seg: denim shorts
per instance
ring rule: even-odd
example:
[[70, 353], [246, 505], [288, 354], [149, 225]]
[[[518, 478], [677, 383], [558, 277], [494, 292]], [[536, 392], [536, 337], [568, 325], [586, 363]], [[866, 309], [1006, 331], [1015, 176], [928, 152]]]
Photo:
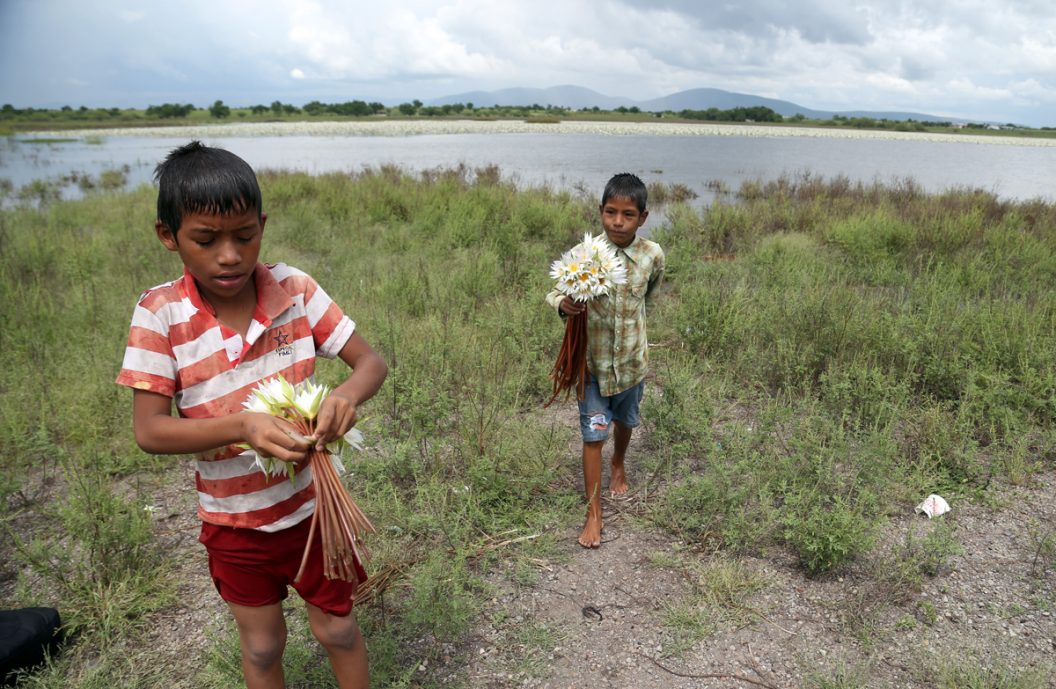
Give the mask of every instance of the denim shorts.
[[608, 397], [602, 396], [596, 379], [588, 375], [585, 385], [584, 399], [578, 402], [582, 437], [584, 442], [594, 442], [606, 440], [609, 435], [609, 430], [613, 421], [617, 421], [627, 428], [637, 427], [640, 423], [639, 408], [644, 392], [644, 381], [628, 389]]

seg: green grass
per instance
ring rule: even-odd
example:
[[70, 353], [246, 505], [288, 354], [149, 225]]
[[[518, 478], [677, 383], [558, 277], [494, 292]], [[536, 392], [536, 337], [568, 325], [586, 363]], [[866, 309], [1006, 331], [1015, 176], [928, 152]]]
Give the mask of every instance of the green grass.
[[1028, 670], [1009, 667], [1001, 663], [979, 663], [976, 658], [955, 660], [947, 660], [939, 663], [938, 668], [929, 679], [929, 685], [942, 689], [1042, 689], [1049, 685], [1051, 667]]
[[678, 571], [689, 584], [689, 593], [685, 597], [664, 603], [662, 617], [669, 636], [664, 645], [664, 656], [681, 655], [722, 629], [749, 626], [763, 615], [750, 606], [751, 595], [767, 588], [767, 578], [747, 564], [736, 559], [720, 557], [704, 561], [682, 554], [661, 552], [652, 554], [650, 559], [654, 566]]
[[[777, 547], [795, 554], [805, 571], [820, 577], [876, 553], [878, 537], [893, 512], [934, 491], [952, 500], [985, 499], [994, 485], [1026, 482], [1056, 456], [1056, 206], [1038, 201], [1012, 203], [972, 189], [927, 196], [911, 181], [883, 187], [806, 176], [751, 184], [703, 212], [675, 204], [654, 234], [668, 253], [669, 284], [650, 325], [653, 377], [643, 414], [650, 444], [642, 465], [655, 492], [644, 516], [693, 548], [762, 555]], [[390, 364], [390, 377], [364, 411], [368, 449], [351, 469], [350, 491], [380, 530], [371, 542], [373, 572], [393, 574], [384, 595], [358, 607], [376, 686], [439, 686], [441, 675], [417, 669], [442, 644], [457, 656], [490, 597], [489, 573], [502, 569], [530, 583], [533, 558], [553, 557], [559, 537], [581, 516], [574, 428], [556, 425], [541, 411], [562, 326], [542, 301], [548, 263], [595, 224], [593, 200], [544, 189], [518, 191], [493, 168], [436, 170], [417, 176], [386, 166], [353, 175], [262, 174], [261, 179], [269, 225], [262, 259], [287, 262], [314, 275]], [[150, 648], [122, 657], [172, 591], [171, 563], [150, 533], [151, 487], [168, 478], [174, 459], [147, 456], [135, 447], [129, 427], [130, 394], [112, 383], [121, 362], [132, 307], [141, 290], [180, 275], [181, 266], [153, 237], [153, 190], [114, 193], [96, 185], [83, 200], [62, 203], [45, 191], [0, 214], [0, 342], [6, 361], [0, 372], [0, 496], [17, 508], [5, 517], [3, 573], [22, 578], [7, 606], [56, 600], [81, 634], [39, 686], [170, 686], [194, 680], [170, 670], [146, 677]], [[941, 569], [958, 548], [948, 531], [908, 536], [889, 556], [893, 572], [912, 587]], [[699, 611], [737, 609], [751, 590], [722, 588], [722, 572], [710, 572], [670, 622], [695, 640], [713, 620]], [[291, 681], [326, 685], [326, 669], [309, 634], [296, 628], [290, 642]], [[237, 647], [230, 630], [218, 633], [206, 677], [220, 686], [237, 678]], [[522, 676], [537, 674], [535, 662], [560, 632], [526, 626]], [[1052, 561], [1051, 528], [1039, 526], [1032, 552], [1040, 569]], [[339, 363], [322, 362], [319, 378], [333, 384], [345, 374]], [[840, 687], [850, 675], [842, 672], [814, 683]], [[718, 253], [734, 260], [702, 261]]]
[[45, 144], [68, 143], [75, 142], [78, 140], [74, 138], [57, 138], [35, 137], [37, 138], [22, 139], [20, 143], [31, 144]]
[[822, 671], [812, 671], [807, 674], [805, 686], [809, 689], [860, 689], [867, 685], [869, 673], [864, 669], [856, 667], [850, 667], [842, 663], [837, 663], [834, 668]]

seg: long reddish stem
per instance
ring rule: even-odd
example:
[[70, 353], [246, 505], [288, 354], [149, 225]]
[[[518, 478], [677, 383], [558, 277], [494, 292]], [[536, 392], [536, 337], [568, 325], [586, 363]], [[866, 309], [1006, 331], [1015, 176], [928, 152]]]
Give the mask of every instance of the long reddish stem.
[[311, 546], [316, 529], [318, 520], [318, 508], [313, 513], [310, 526], [310, 530], [300, 565], [295, 580], [298, 582], [302, 574], [307, 563]]
[[588, 342], [587, 311], [567, 317], [565, 333], [559, 353], [550, 375], [553, 381], [553, 395], [544, 407], [550, 406], [563, 391], [568, 396], [575, 387], [577, 399], [583, 399], [585, 387], [587, 346]]

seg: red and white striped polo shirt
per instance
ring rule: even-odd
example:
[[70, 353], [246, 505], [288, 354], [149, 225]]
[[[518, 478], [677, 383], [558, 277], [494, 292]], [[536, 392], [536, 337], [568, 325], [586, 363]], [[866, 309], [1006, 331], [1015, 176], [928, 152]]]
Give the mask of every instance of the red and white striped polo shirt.
[[[201, 298], [193, 277], [185, 271], [184, 277], [144, 292], [134, 310], [128, 343], [117, 384], [173, 397], [180, 417], [208, 418], [243, 412], [242, 404], [257, 383], [280, 374], [293, 384], [313, 376], [316, 357], [335, 358], [354, 332], [355, 324], [309, 275], [281, 263], [273, 265], [257, 264], [254, 274], [257, 302], [246, 339], [218, 322], [211, 306]], [[271, 531], [287, 528], [312, 515], [315, 503], [311, 471], [308, 467], [299, 470], [292, 482], [284, 476], [271, 478], [254, 465], [254, 453], [230, 445], [197, 455], [196, 478], [201, 520], [214, 524]]]

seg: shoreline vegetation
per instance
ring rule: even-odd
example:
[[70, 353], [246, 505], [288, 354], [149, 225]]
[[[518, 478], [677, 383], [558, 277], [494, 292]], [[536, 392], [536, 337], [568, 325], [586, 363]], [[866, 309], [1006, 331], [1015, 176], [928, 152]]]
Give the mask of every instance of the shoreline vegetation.
[[[140, 109], [65, 107], [58, 109], [16, 108], [10, 104], [0, 105], [0, 135], [69, 132], [82, 136], [103, 131], [132, 136], [132, 131], [171, 127], [199, 127], [223, 124], [252, 125], [248, 130], [233, 127], [218, 135], [209, 128], [203, 136], [295, 135], [299, 130], [321, 136], [383, 135], [396, 136], [424, 133], [479, 133], [520, 133], [545, 127], [559, 133], [772, 136], [849, 136], [848, 132], [883, 132], [902, 139], [902, 135], [948, 134], [956, 139], [985, 143], [1007, 138], [1056, 142], [1056, 127], [1034, 128], [1008, 123], [892, 119], [834, 114], [830, 119], [808, 119], [802, 112], [786, 117], [764, 106], [654, 112], [626, 106], [607, 111], [595, 106], [578, 109], [538, 104], [476, 107], [472, 102], [428, 106], [417, 100], [393, 106], [359, 100], [335, 103], [309, 102], [300, 107], [279, 101], [245, 107], [231, 107], [218, 100], [208, 107], [197, 107], [192, 104], [167, 103]], [[184, 136], [190, 133], [183, 131], [162, 136]]]
[[1056, 132], [1047, 137], [1029, 135], [1026, 130], [988, 132], [981, 130], [968, 133], [961, 130], [925, 131], [902, 131], [887, 129], [841, 128], [799, 125], [748, 123], [575, 120], [548, 118], [543, 121], [528, 119], [380, 119], [343, 121], [213, 122], [174, 124], [152, 124], [148, 126], [80, 128], [73, 122], [70, 127], [18, 132], [26, 141], [100, 137], [178, 137], [329, 136], [403, 136], [461, 134], [532, 134], [642, 136], [703, 136], [792, 137], [925, 141], [943, 143], [968, 143], [985, 145], [1056, 146]]
[[[673, 202], [652, 234], [668, 255], [668, 282], [650, 322], [652, 372], [632, 478], [643, 496], [613, 529], [648, 528], [660, 545], [641, 565], [645, 578], [664, 574], [697, 588], [664, 614], [651, 605], [639, 622], [659, 629], [656, 656], [677, 667], [726, 626], [746, 638], [764, 625], [795, 626], [798, 621], [746, 615], [760, 590], [781, 598], [780, 581], [825, 591], [826, 608], [804, 614], [825, 621], [818, 644], [845, 654], [827, 664], [805, 656], [783, 686], [995, 686], [1040, 689], [1051, 675], [1056, 601], [1056, 520], [1043, 513], [1000, 563], [1000, 587], [1017, 591], [1008, 608], [968, 601], [958, 624], [944, 624], [945, 594], [927, 596], [958, 565], [973, 534], [957, 516], [970, 506], [998, 522], [1021, 508], [1002, 502], [1005, 492], [1053, 482], [1056, 438], [1056, 203], [1004, 201], [981, 189], [926, 194], [911, 181], [868, 184], [805, 175], [745, 184], [703, 210]], [[509, 630], [507, 684], [538, 686], [567, 631], [503, 613], [495, 582], [520, 590], [546, 586], [552, 569], [579, 553], [571, 537], [582, 518], [575, 425], [542, 409], [563, 327], [544, 302], [549, 261], [596, 226], [595, 197], [544, 188], [519, 189], [494, 167], [409, 172], [386, 165], [350, 174], [260, 173], [269, 233], [261, 260], [287, 262], [316, 276], [391, 365], [385, 386], [363, 411], [365, 448], [345, 479], [351, 494], [379, 531], [368, 539], [373, 594], [355, 608], [370, 650], [372, 684], [381, 687], [474, 687], [467, 675], [481, 630]], [[133, 442], [128, 392], [115, 385], [133, 305], [142, 290], [180, 275], [180, 263], [153, 238], [155, 191], [145, 186], [125, 193], [92, 188], [83, 199], [0, 210], [1, 349], [0, 455], [0, 606], [58, 606], [72, 641], [25, 685], [34, 689], [221, 688], [240, 684], [237, 632], [200, 614], [215, 597], [195, 539], [193, 484], [186, 458], [147, 457]], [[286, 669], [289, 686], [334, 687], [298, 605], [290, 604]], [[760, 562], [768, 576], [711, 581], [693, 567], [721, 560], [739, 568]], [[914, 505], [931, 492], [943, 495], [955, 508], [941, 519], [906, 521]], [[1032, 619], [1033, 637], [1007, 635], [1001, 620]], [[332, 384], [342, 369], [321, 361], [318, 382]]]

